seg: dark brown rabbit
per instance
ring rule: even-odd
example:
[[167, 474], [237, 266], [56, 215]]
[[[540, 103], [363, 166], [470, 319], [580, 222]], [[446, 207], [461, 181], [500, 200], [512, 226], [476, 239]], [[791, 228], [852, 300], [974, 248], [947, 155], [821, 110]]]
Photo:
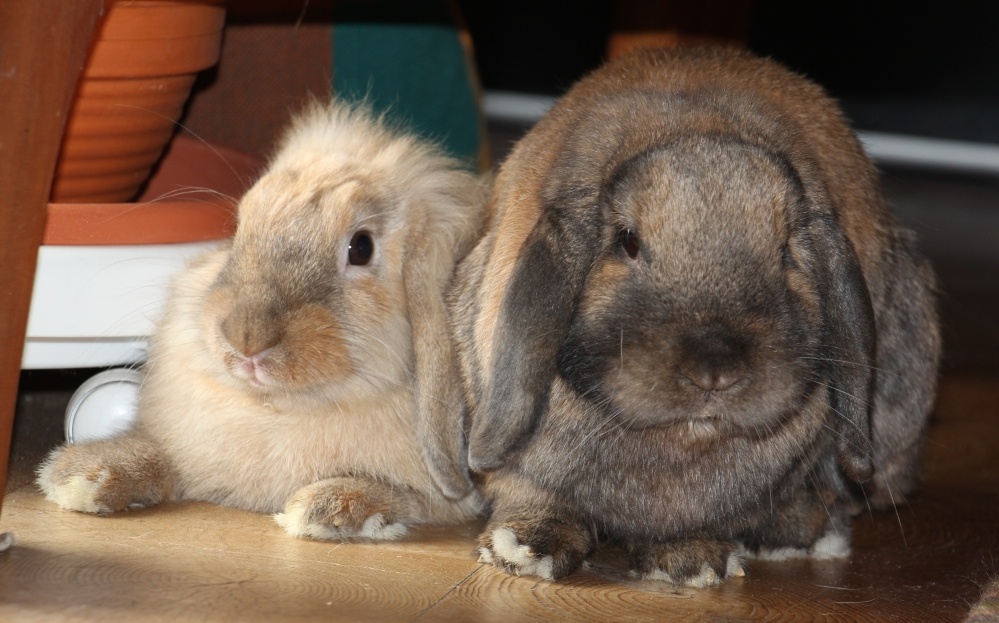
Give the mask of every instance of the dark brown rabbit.
[[516, 147], [495, 180], [488, 233], [460, 267], [450, 302], [471, 407], [467, 422], [469, 463], [479, 474], [493, 515], [479, 541], [483, 559], [514, 572], [557, 578], [574, 571], [602, 538], [619, 543], [629, 552], [634, 570], [645, 576], [700, 587], [743, 572], [739, 553], [781, 558], [791, 556], [838, 557], [849, 553], [849, 517], [861, 508], [896, 504], [913, 487], [923, 430], [933, 401], [940, 347], [932, 271], [916, 250], [913, 236], [896, 222], [879, 193], [877, 175], [834, 102], [817, 86], [772, 62], [733, 50], [645, 50], [612, 62], [580, 81]]

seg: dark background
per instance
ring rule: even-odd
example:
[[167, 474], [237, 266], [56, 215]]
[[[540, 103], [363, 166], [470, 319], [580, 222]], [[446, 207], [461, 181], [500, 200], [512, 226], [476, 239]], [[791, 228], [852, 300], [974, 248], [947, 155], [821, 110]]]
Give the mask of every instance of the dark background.
[[[940, 3], [863, 2], [855, 0], [836, 2], [801, 2], [789, 0], [760, 0], [753, 3], [747, 43], [751, 50], [778, 60], [824, 85], [842, 104], [858, 128], [942, 138], [999, 143], [999, 3], [977, 1]], [[511, 0], [502, 2], [460, 1], [475, 44], [478, 66], [485, 89], [558, 95], [576, 79], [603, 61], [616, 7], [612, 1], [553, 1]]]

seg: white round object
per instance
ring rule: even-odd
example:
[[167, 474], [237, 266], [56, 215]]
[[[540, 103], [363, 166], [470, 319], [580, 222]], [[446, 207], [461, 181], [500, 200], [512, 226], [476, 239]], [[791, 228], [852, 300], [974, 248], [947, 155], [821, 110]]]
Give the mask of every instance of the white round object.
[[65, 433], [67, 441], [71, 444], [106, 438], [130, 428], [136, 417], [138, 392], [142, 379], [141, 373], [133, 369], [112, 369], [100, 373], [87, 380], [72, 396], [66, 411]]

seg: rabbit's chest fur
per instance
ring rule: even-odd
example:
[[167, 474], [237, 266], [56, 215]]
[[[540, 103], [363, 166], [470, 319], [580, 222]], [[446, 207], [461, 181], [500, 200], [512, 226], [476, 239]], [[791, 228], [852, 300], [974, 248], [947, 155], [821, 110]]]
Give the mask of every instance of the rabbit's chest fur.
[[330, 477], [348, 475], [373, 477], [431, 494], [433, 486], [412, 429], [413, 389], [405, 384], [373, 392], [360, 382], [352, 384], [334, 400], [298, 395], [269, 397], [253, 392], [230, 377], [206, 349], [201, 300], [225, 259], [224, 252], [208, 257], [178, 281], [150, 353], [150, 363], [143, 390], [138, 426], [164, 450], [179, 478], [174, 498], [201, 500], [263, 512], [278, 512], [299, 487]]
[[488, 493], [506, 495], [505, 488], [520, 486], [524, 479], [582, 515], [586, 521], [610, 537], [675, 538], [702, 532], [730, 539], [775, 516], [786, 501], [806, 486], [833, 485], [820, 482], [825, 467], [834, 463], [832, 448], [823, 432], [827, 403], [818, 391], [809, 397], [802, 408], [761, 436], [720, 434], [708, 425], [697, 427], [682, 423], [659, 429], [631, 429], [611, 420], [557, 378], [553, 387], [548, 411], [535, 436], [510, 465], [489, 478]]
[[[263, 512], [278, 512], [298, 488], [322, 479], [342, 475], [368, 475], [429, 492], [431, 483], [414, 440], [398, 434], [397, 418], [407, 418], [410, 398], [404, 391], [375, 403], [334, 406], [324, 409], [286, 409], [241, 395], [224, 396], [209, 378], [190, 388], [192, 401], [185, 409], [168, 403], [147, 411], [141, 426], [165, 451], [180, 478], [176, 498], [201, 500]], [[152, 387], [149, 400], [157, 400]], [[413, 477], [423, 473], [423, 480]]]

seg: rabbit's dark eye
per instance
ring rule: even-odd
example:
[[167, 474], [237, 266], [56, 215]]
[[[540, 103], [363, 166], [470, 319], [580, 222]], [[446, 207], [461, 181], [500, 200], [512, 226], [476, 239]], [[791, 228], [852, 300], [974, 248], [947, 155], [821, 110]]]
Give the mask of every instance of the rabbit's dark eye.
[[621, 229], [617, 235], [617, 243], [627, 254], [632, 259], [637, 258], [640, 248], [640, 241], [636, 231], [629, 229]]
[[363, 266], [368, 264], [373, 256], [374, 248], [374, 243], [370, 233], [362, 230], [354, 233], [349, 243], [348, 256], [348, 264], [355, 266]]

